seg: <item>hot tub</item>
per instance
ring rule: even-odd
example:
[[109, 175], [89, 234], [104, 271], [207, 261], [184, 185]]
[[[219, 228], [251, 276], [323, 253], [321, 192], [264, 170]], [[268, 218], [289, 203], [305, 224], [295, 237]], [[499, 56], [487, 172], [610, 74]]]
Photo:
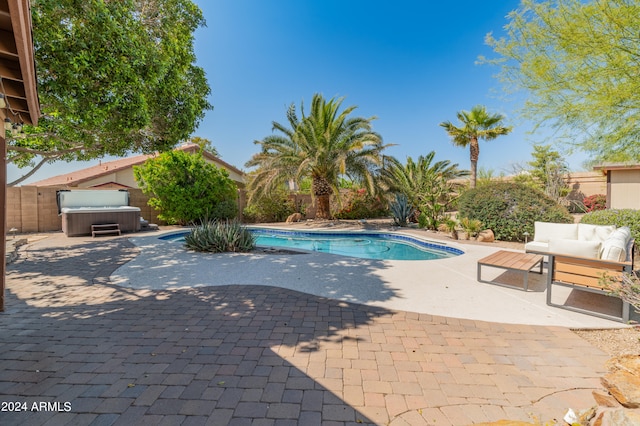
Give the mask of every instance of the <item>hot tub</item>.
[[70, 236], [92, 235], [92, 225], [118, 224], [120, 232], [136, 232], [140, 230], [140, 208], [129, 206], [129, 193], [125, 190], [62, 190], [57, 192], [58, 209], [62, 219], [62, 229], [65, 235]]

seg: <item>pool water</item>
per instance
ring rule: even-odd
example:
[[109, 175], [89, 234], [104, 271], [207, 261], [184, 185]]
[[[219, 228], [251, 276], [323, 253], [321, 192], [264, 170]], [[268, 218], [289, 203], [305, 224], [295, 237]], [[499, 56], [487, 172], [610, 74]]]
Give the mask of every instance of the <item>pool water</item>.
[[[388, 260], [428, 260], [448, 258], [463, 254], [461, 250], [454, 248], [423, 241], [404, 235], [394, 234], [342, 232], [338, 233], [303, 232], [250, 228], [255, 237], [257, 246], [296, 249], [306, 250], [367, 259]], [[184, 233], [170, 235], [160, 238], [177, 241], [184, 241]]]

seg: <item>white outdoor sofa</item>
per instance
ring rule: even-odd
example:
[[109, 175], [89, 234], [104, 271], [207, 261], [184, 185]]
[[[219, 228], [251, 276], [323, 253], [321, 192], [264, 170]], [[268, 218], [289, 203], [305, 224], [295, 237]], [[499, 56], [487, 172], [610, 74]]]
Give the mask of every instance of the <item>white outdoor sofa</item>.
[[633, 271], [634, 240], [628, 227], [603, 226], [586, 224], [567, 224], [535, 222], [534, 240], [525, 245], [525, 252], [536, 253], [548, 256], [547, 304], [553, 306], [613, 320], [627, 322], [630, 316], [630, 308], [628, 302], [622, 301], [622, 311], [620, 317], [566, 304], [556, 304], [552, 302], [552, 289], [554, 285], [569, 287], [573, 289], [608, 295], [613, 297], [601, 281], [604, 275], [614, 277]]

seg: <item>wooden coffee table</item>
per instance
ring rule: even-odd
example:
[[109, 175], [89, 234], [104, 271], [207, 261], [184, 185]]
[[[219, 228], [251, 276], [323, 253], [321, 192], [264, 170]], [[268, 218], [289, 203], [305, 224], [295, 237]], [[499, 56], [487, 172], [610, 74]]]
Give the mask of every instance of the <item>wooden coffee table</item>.
[[494, 281], [481, 280], [481, 266], [487, 266], [515, 271], [522, 271], [524, 276], [524, 291], [528, 291], [528, 273], [532, 271], [535, 267], [539, 265], [539, 273], [543, 274], [543, 256], [535, 254], [516, 252], [501, 250], [479, 260], [477, 266], [477, 281], [482, 282], [489, 283], [512, 288], [518, 288], [511, 285], [501, 283]]

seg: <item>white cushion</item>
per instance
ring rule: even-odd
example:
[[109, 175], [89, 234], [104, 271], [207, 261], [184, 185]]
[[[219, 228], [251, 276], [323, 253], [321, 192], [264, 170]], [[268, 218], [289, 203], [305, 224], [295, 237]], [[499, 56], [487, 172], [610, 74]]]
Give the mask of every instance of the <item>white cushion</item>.
[[532, 252], [547, 253], [549, 250], [548, 243], [544, 243], [535, 241], [530, 241], [532, 242], [528, 242], [525, 246], [525, 251], [528, 252]]
[[564, 224], [558, 223], [534, 222], [534, 241], [539, 242], [549, 242], [550, 238], [563, 239], [568, 239], [577, 240], [578, 236], [578, 224]]
[[625, 261], [627, 256], [627, 246], [631, 237], [630, 229], [627, 227], [621, 227], [615, 231], [603, 242], [600, 256], [602, 260]]
[[600, 250], [602, 243], [598, 241], [584, 241], [553, 238], [549, 240], [549, 252], [551, 253], [562, 254], [581, 257], [592, 258], [599, 258]]
[[612, 225], [608, 226], [586, 224], [578, 223], [578, 240], [585, 241], [598, 241], [602, 242], [608, 238], [616, 229], [616, 227]]

